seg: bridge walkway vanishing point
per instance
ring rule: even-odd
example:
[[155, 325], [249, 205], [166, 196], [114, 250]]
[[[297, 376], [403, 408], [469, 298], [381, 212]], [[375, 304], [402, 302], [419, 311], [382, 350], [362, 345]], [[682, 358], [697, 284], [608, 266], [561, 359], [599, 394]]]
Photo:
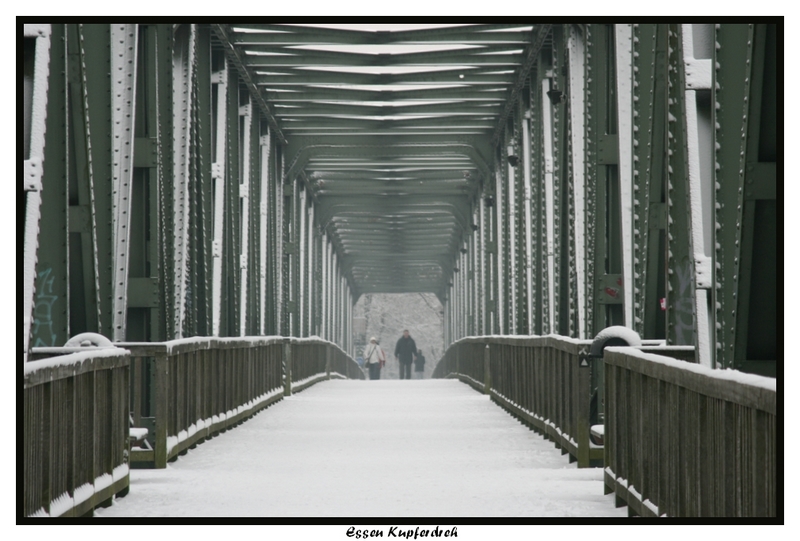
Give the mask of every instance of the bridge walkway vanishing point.
[[253, 516], [276, 517], [626, 517], [626, 508], [615, 508], [613, 494], [603, 495], [602, 468], [580, 469], [543, 437], [526, 428], [483, 395], [454, 379], [413, 381], [386, 380], [372, 381], [332, 380], [317, 384], [280, 402], [240, 426], [206, 442], [163, 469], [131, 470], [131, 492], [108, 508], [95, 510], [96, 517], [168, 517]]

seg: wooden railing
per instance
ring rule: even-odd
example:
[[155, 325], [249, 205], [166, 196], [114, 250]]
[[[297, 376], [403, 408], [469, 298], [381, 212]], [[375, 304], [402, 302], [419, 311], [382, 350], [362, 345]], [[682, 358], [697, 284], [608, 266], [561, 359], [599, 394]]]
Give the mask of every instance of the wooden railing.
[[775, 379], [726, 370], [714, 370], [627, 348], [608, 348], [605, 353], [605, 483], [607, 493], [615, 492], [618, 505], [628, 504], [630, 514], [642, 516], [709, 517], [773, 517], [777, 516], [778, 496], [776, 422], [777, 398]]
[[24, 468], [22, 514], [26, 516], [83, 516], [92, 513], [95, 507], [109, 505], [114, 495], [124, 496], [129, 486], [128, 443], [129, 429], [128, 406], [129, 378], [129, 351], [117, 348], [49, 348], [33, 351], [24, 367], [23, 400], [23, 440]]
[[303, 339], [275, 337], [211, 338], [201, 337], [158, 343], [123, 343], [119, 345], [131, 351], [131, 408], [134, 425], [150, 430], [145, 446], [132, 449], [132, 461], [161, 468], [170, 460], [209, 437], [242, 421], [293, 392], [297, 392], [321, 380], [333, 377], [363, 379], [363, 374], [356, 362], [333, 343], [313, 338]]
[[[456, 377], [483, 393], [490, 395], [495, 402], [534, 430], [544, 435], [581, 467], [601, 466], [604, 456], [603, 446], [591, 442], [590, 425], [593, 389], [599, 386], [600, 394], [595, 407], [602, 411], [603, 368], [601, 359], [587, 358], [592, 342], [553, 335], [543, 336], [498, 336], [465, 338], [451, 345], [434, 369], [432, 378]], [[690, 362], [694, 360], [694, 348], [681, 346], [663, 346], [647, 341], [639, 348], [645, 351], [661, 351], [672, 357]]]
[[433, 377], [456, 377], [491, 396], [494, 401], [530, 427], [551, 440], [580, 467], [588, 467], [595, 461], [603, 460], [603, 448], [590, 443], [590, 422], [591, 382], [590, 363], [584, 362], [591, 342], [550, 335], [545, 337], [479, 337], [465, 338], [451, 345], [434, 370]]

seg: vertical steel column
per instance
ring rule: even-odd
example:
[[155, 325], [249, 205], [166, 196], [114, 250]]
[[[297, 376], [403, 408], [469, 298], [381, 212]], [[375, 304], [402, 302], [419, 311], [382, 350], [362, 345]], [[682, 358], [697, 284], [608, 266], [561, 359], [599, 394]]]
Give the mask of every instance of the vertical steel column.
[[673, 345], [697, 345], [697, 318], [695, 302], [695, 277], [692, 241], [692, 225], [690, 204], [688, 138], [686, 122], [687, 112], [685, 92], [685, 72], [684, 68], [682, 30], [679, 25], [669, 25], [669, 57], [668, 94], [669, 100], [668, 141], [667, 224], [668, 274], [667, 285], [667, 320], [668, 324], [667, 343]]
[[528, 260], [530, 248], [528, 223], [526, 219], [529, 203], [525, 170], [528, 166], [527, 159], [527, 150], [523, 135], [524, 127], [527, 123], [526, 115], [528, 107], [527, 100], [527, 93], [523, 91], [519, 94], [514, 121], [513, 144], [518, 161], [513, 170], [514, 176], [515, 202], [516, 214], [514, 236], [515, 234], [516, 253], [515, 284], [517, 313], [515, 325], [515, 334], [529, 335], [529, 320], [530, 314], [528, 302], [530, 295], [530, 289], [528, 285]]
[[775, 276], [780, 247], [777, 220], [780, 213], [777, 200], [779, 131], [778, 104], [780, 26], [773, 24], [722, 24], [715, 27], [713, 86], [715, 139], [714, 232], [714, 326], [716, 366], [776, 376], [783, 359], [777, 345], [778, 314], [777, 303], [778, 293]]
[[249, 98], [245, 89], [239, 83], [239, 76], [235, 69], [229, 69], [228, 74], [228, 99], [226, 120], [228, 133], [227, 144], [226, 174], [229, 181], [225, 191], [225, 221], [223, 251], [223, 292], [224, 306], [221, 333], [225, 336], [238, 336], [241, 331], [240, 320], [240, 307], [242, 302], [244, 285], [241, 280], [242, 232], [244, 225], [242, 221], [242, 203], [240, 199], [240, 184], [244, 174], [242, 160], [243, 155], [242, 140], [243, 136], [240, 115], [240, 105]]
[[[517, 295], [517, 287], [518, 271], [517, 267], [518, 255], [517, 233], [520, 229], [519, 224], [519, 216], [517, 212], [517, 197], [516, 167], [513, 167], [501, 148], [501, 157], [505, 162], [505, 168], [500, 168], [505, 172], [504, 185], [504, 200], [507, 210], [507, 215], [503, 221], [505, 242], [504, 247], [508, 255], [504, 259], [504, 273], [508, 278], [504, 293], [507, 307], [504, 311], [507, 315], [507, 334], [518, 334], [517, 325], [519, 299]], [[518, 146], [514, 132], [516, 119], [512, 114], [508, 121], [514, 126], [510, 131], [507, 126], [503, 143], [506, 150], [509, 146], [514, 157], [519, 155]]]
[[260, 171], [259, 176], [260, 189], [259, 210], [259, 259], [260, 263], [259, 274], [260, 320], [257, 334], [264, 336], [267, 332], [268, 305], [275, 301], [274, 297], [268, 294], [267, 286], [268, 276], [268, 270], [272, 264], [272, 260], [268, 255], [268, 246], [274, 242], [269, 235], [270, 229], [268, 225], [273, 216], [269, 211], [270, 207], [270, 191], [271, 187], [270, 178], [271, 138], [269, 127], [265, 125], [259, 138], [259, 145], [261, 158], [259, 164]]
[[309, 254], [308, 275], [307, 279], [309, 295], [308, 293], [309, 302], [307, 320], [307, 336], [319, 335], [315, 323], [318, 317], [318, 304], [319, 296], [318, 292], [319, 280], [318, 232], [315, 222], [315, 208], [313, 204], [308, 207], [308, 238]]
[[332, 295], [331, 300], [332, 315], [331, 322], [331, 341], [338, 344], [339, 343], [339, 316], [341, 308], [339, 293], [339, 282], [338, 259], [336, 256], [335, 250], [332, 250], [332, 257], [331, 290]]
[[166, 208], [163, 196], [165, 179], [171, 175], [171, 151], [162, 150], [162, 142], [171, 149], [171, 114], [167, 122], [167, 112], [172, 109], [171, 98], [167, 99], [167, 93], [171, 91], [171, 83], [166, 90], [158, 82], [172, 79], [172, 59], [169, 45], [172, 37], [172, 26], [156, 25], [139, 25], [137, 35], [135, 110], [132, 132], [134, 136], [132, 181], [130, 189], [129, 240], [127, 269], [126, 305], [124, 339], [130, 341], [165, 340], [174, 326], [167, 317], [168, 300], [165, 295], [167, 274], [163, 257], [167, 226], [164, 217]]
[[633, 29], [633, 184], [634, 188], [633, 215], [633, 327], [642, 337], [663, 339], [665, 326], [660, 300], [664, 296], [663, 279], [664, 205], [662, 197], [664, 175], [666, 104], [665, 86], [666, 68], [666, 25], [644, 24], [634, 24]]
[[[23, 363], [27, 362], [27, 357], [33, 334], [45, 336], [42, 345], [56, 345], [59, 333], [63, 336], [67, 334], [66, 321], [62, 321], [61, 325], [55, 326], [55, 304], [58, 299], [51, 287], [56, 278], [51, 278], [45, 295], [39, 294], [37, 299], [43, 299], [41, 321], [34, 311], [38, 304], [34, 302], [39, 245], [40, 218], [42, 211], [43, 165], [45, 153], [45, 138], [48, 113], [48, 83], [50, 68], [50, 47], [51, 25], [26, 25], [24, 27], [24, 51], [23, 82], [25, 107], [24, 168], [23, 184], [21, 193], [24, 200], [23, 281]], [[58, 149], [54, 149], [52, 163], [58, 163]]]
[[570, 319], [575, 318], [577, 325], [575, 336], [582, 339], [589, 338], [586, 332], [586, 307], [587, 303], [586, 286], [586, 213], [585, 196], [586, 192], [585, 177], [585, 154], [586, 150], [585, 139], [586, 126], [585, 117], [585, 72], [586, 68], [583, 29], [577, 25], [570, 25], [568, 41], [569, 71], [568, 91], [569, 95], [569, 114], [571, 159], [570, 163], [574, 206], [574, 221], [571, 225], [574, 237], [574, 273], [576, 284], [573, 290], [576, 306], [571, 311]]
[[[240, 209], [240, 238], [239, 269], [241, 293], [239, 301], [239, 324], [238, 335], [247, 337], [251, 315], [248, 309], [251, 296], [249, 289], [250, 248], [251, 244], [250, 234], [251, 222], [250, 216], [251, 198], [251, 172], [253, 167], [251, 154], [253, 123], [253, 104], [252, 98], [248, 93], [246, 102], [238, 107], [240, 134], [239, 149], [241, 158], [238, 198]], [[254, 185], [252, 191], [256, 191]]]
[[494, 237], [496, 253], [493, 268], [496, 277], [495, 282], [495, 305], [496, 329], [499, 334], [505, 334], [508, 330], [508, 311], [507, 298], [505, 294], [506, 278], [506, 263], [505, 228], [507, 227], [505, 205], [505, 184], [503, 180], [503, 163], [502, 150], [498, 148], [497, 165], [495, 173], [494, 230]]
[[546, 284], [546, 288], [543, 292], [543, 311], [542, 334], [548, 334], [557, 332], [555, 311], [556, 297], [555, 275], [556, 271], [555, 260], [555, 227], [554, 180], [553, 131], [550, 102], [547, 93], [550, 85], [551, 77], [542, 78], [541, 106], [542, 110], [543, 156], [544, 173], [543, 177], [544, 193], [544, 208], [541, 217], [545, 224], [542, 229], [545, 255], [543, 269], [543, 284]]
[[[532, 212], [532, 164], [531, 147], [532, 143], [530, 131], [531, 110], [530, 87], [526, 93], [527, 97], [521, 123], [522, 135], [521, 147], [522, 175], [521, 181], [522, 185], [524, 218], [522, 223], [525, 254], [522, 265], [524, 270], [526, 326], [522, 330], [524, 334], [530, 335], [534, 334], [535, 309], [534, 274], [533, 264], [534, 260], [533, 249], [534, 251]], [[531, 77], [534, 86], [537, 78], [535, 70]]]
[[[566, 143], [565, 100], [551, 97], [553, 170], [552, 181], [552, 219], [553, 241], [552, 245], [554, 268], [552, 279], [553, 286], [552, 311], [553, 315], [552, 332], [568, 336], [568, 304], [567, 306], [569, 264], [564, 259], [569, 257], [568, 248], [569, 238], [568, 197], [567, 187], [568, 173], [566, 166], [568, 162]], [[566, 89], [565, 74], [564, 70], [566, 65], [564, 33], [562, 25], [554, 25], [552, 41], [552, 90], [559, 92], [562, 98]]]
[[212, 102], [215, 106], [211, 116], [216, 129], [213, 148], [212, 176], [214, 199], [214, 218], [212, 255], [213, 259], [212, 306], [212, 332], [214, 336], [220, 336], [222, 312], [222, 283], [223, 279], [222, 268], [222, 255], [223, 251], [225, 215], [224, 206], [226, 184], [227, 108], [228, 97], [227, 86], [227, 60], [220, 55], [218, 67], [212, 71], [211, 79], [212, 87]]
[[113, 124], [112, 117], [111, 26], [102, 24], [81, 25], [79, 35], [82, 51], [85, 109], [87, 129], [86, 138], [91, 170], [89, 185], [94, 224], [96, 284], [98, 305], [96, 329], [89, 329], [108, 337], [113, 337], [114, 256], [115, 248], [113, 242], [114, 229], [113, 206], [114, 197], [112, 183], [108, 181], [113, 177], [113, 145], [109, 129]]
[[297, 304], [298, 336], [307, 336], [306, 329], [307, 302], [308, 292], [307, 272], [310, 247], [307, 242], [307, 230], [308, 206], [307, 199], [308, 195], [307, 190], [304, 185], [299, 185], [299, 200], [298, 205], [299, 233], [297, 237], [297, 247], [296, 251], [299, 269], [298, 276], [298, 289], [299, 295], [297, 299]]
[[691, 242], [694, 266], [694, 308], [696, 316], [696, 345], [698, 363], [713, 368], [713, 358], [710, 331], [713, 325], [710, 315], [709, 304], [713, 277], [711, 252], [712, 235], [713, 179], [713, 131], [711, 122], [710, 92], [712, 85], [713, 30], [710, 25], [682, 25], [681, 33], [685, 76], [683, 91], [686, 110], [685, 120], [686, 124], [689, 192], [689, 210], [691, 218]]
[[193, 90], [192, 86], [195, 51], [196, 46], [194, 25], [184, 25], [175, 28], [175, 42], [172, 52], [172, 129], [174, 140], [172, 151], [172, 160], [174, 167], [173, 192], [173, 229], [174, 271], [171, 282], [175, 297], [175, 310], [172, 323], [172, 337], [182, 338], [187, 317], [186, 311], [187, 296], [192, 294], [188, 287], [189, 247], [189, 221], [191, 212], [189, 195], [190, 171], [190, 155], [193, 142], [191, 138], [191, 118]]
[[592, 319], [587, 316], [587, 336], [592, 336], [609, 325], [620, 325], [624, 323], [622, 304], [625, 294], [622, 277], [622, 242], [619, 185], [619, 142], [617, 132], [617, 101], [615, 35], [614, 25], [593, 25], [587, 35], [587, 48], [590, 67], [587, 78], [589, 97], [587, 105], [587, 187], [592, 193], [587, 193], [587, 261], [594, 261], [587, 271], [587, 288], [591, 285], [592, 293], [587, 299], [587, 305], [591, 304]]
[[274, 333], [278, 335], [285, 335], [284, 320], [286, 316], [285, 298], [286, 266], [284, 220], [285, 203], [284, 192], [283, 148], [278, 146], [276, 141], [274, 168], [274, 195], [273, 199], [275, 212], [274, 217], [275, 230], [273, 238], [274, 242], [274, 282], [276, 289], [276, 295], [272, 305], [276, 307]]
[[477, 201], [478, 214], [477, 231], [476, 230], [477, 240], [476, 255], [478, 272], [476, 278], [476, 283], [478, 299], [477, 310], [477, 322], [478, 334], [489, 334], [489, 323], [490, 319], [489, 308], [489, 291], [487, 287], [488, 283], [488, 261], [489, 257], [486, 248], [487, 225], [486, 206], [479, 194]]
[[282, 205], [283, 209], [281, 218], [282, 228], [282, 287], [282, 306], [281, 335], [286, 336], [292, 336], [292, 284], [292, 272], [293, 260], [296, 255], [292, 241], [293, 229], [292, 231], [295, 184], [289, 183], [292, 179], [284, 179], [282, 186], [283, 201]]
[[544, 71], [541, 67], [542, 59], [540, 54], [535, 70], [532, 75], [529, 93], [530, 99], [529, 115], [530, 151], [530, 183], [531, 241], [530, 245], [532, 286], [530, 293], [531, 310], [530, 315], [531, 333], [537, 335], [545, 334], [543, 327], [547, 286], [547, 271], [546, 239], [544, 189], [544, 157], [542, 108], [542, 80]]
[[633, 328], [633, 265], [632, 246], [634, 242], [632, 224], [633, 191], [632, 162], [633, 136], [632, 126], [632, 29], [630, 24], [615, 25], [615, 54], [617, 110], [617, 126], [619, 161], [618, 168], [621, 228], [622, 238], [622, 288], [624, 323], [627, 327]]
[[128, 306], [127, 299], [130, 234], [131, 196], [134, 167], [134, 130], [136, 86], [136, 55], [138, 47], [138, 26], [130, 25], [111, 25], [111, 40], [112, 52], [111, 61], [112, 117], [111, 133], [113, 149], [113, 208], [114, 226], [113, 309], [113, 341], [122, 341], [126, 339], [126, 326]]
[[484, 186], [483, 217], [482, 223], [484, 243], [485, 262], [484, 266], [485, 274], [486, 319], [485, 334], [492, 334], [497, 333], [497, 320], [496, 313], [497, 309], [496, 274], [495, 264], [497, 257], [497, 248], [493, 215], [494, 211], [495, 183], [494, 179], [488, 178]]
[[[293, 263], [291, 267], [291, 279], [292, 287], [291, 336], [298, 337], [302, 336], [301, 330], [302, 320], [300, 313], [300, 308], [303, 303], [303, 297], [301, 264], [305, 252], [303, 232], [301, 228], [305, 220], [305, 188], [296, 178], [293, 183], [293, 201], [292, 242], [294, 247], [293, 256]], [[301, 191], [304, 196], [301, 198]]]
[[327, 235], [327, 231], [324, 231], [322, 237], [322, 248], [323, 252], [322, 265], [322, 298], [321, 331], [321, 337], [326, 340], [329, 340], [329, 330], [330, 326], [329, 322], [330, 296], [329, 278], [330, 272], [330, 242]]
[[585, 225], [584, 229], [585, 241], [585, 274], [582, 286], [585, 296], [585, 307], [584, 312], [585, 330], [586, 336], [594, 336], [598, 328], [595, 320], [597, 316], [596, 301], [598, 296], [597, 277], [598, 270], [597, 257], [597, 211], [599, 198], [597, 194], [599, 173], [596, 163], [598, 156], [597, 140], [600, 135], [600, 124], [597, 119], [598, 111], [603, 109], [598, 102], [603, 94], [596, 78], [602, 73], [598, 57], [602, 54], [597, 46], [597, 34], [602, 32], [593, 24], [586, 24], [585, 29], [585, 50], [586, 58], [585, 69], [586, 99], [584, 110], [585, 139], [584, 143], [585, 155]]
[[188, 319], [185, 330], [189, 335], [209, 336], [211, 332], [211, 293], [212, 283], [211, 268], [213, 264], [212, 249], [213, 208], [211, 178], [211, 156], [212, 126], [210, 121], [212, 113], [211, 100], [211, 47], [210, 28], [202, 26], [195, 27], [196, 41], [193, 58], [191, 129], [190, 176], [189, 194], [191, 203], [190, 226], [189, 278], [190, 304], [187, 311]]

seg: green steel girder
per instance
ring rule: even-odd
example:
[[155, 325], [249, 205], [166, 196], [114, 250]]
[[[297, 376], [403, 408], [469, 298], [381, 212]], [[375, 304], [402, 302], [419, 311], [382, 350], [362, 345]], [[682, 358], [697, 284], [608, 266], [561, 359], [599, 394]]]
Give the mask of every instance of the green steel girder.
[[545, 334], [548, 318], [546, 287], [547, 281], [547, 269], [545, 211], [544, 179], [545, 173], [542, 113], [543, 94], [541, 89], [544, 71], [541, 56], [531, 79], [529, 96], [530, 110], [529, 130], [530, 128], [531, 186], [531, 259], [533, 290], [529, 293], [532, 297], [531, 301], [532, 311], [530, 315], [532, 333], [538, 335]]
[[211, 79], [211, 30], [205, 27], [199, 27], [197, 52], [194, 71], [195, 77], [193, 84], [194, 94], [192, 102], [194, 107], [193, 116], [193, 132], [194, 186], [193, 202], [195, 206], [194, 219], [193, 259], [195, 263], [192, 279], [192, 287], [197, 293], [193, 316], [194, 326], [188, 329], [188, 336], [208, 336], [212, 334], [212, 277], [211, 273], [212, 261], [213, 221], [213, 196], [211, 172], [212, 155], [211, 142], [211, 84], [204, 84]]
[[[278, 138], [283, 144], [287, 141], [272, 113], [271, 109], [264, 99], [255, 82], [255, 77], [247, 64], [243, 53], [234, 46], [232, 41], [231, 28], [229, 25], [219, 24], [212, 24], [211, 27], [214, 33], [214, 37], [220, 42], [223, 49], [228, 60], [236, 69], [252, 97], [258, 105], [260, 110], [268, 121], [273, 131], [274, 136]], [[234, 85], [234, 89], [239, 85]]]
[[464, 104], [474, 104], [476, 108], [482, 105], [495, 103], [503, 100], [505, 87], [501, 85], [493, 86], [483, 85], [478, 89], [467, 88], [457, 85], [416, 89], [412, 87], [407, 89], [375, 90], [356, 88], [318, 87], [307, 87], [299, 84], [294, 86], [288, 85], [284, 86], [278, 91], [263, 90], [265, 96], [271, 103], [284, 104], [304, 103], [318, 101], [344, 102], [349, 104], [357, 102], [364, 103], [384, 103], [384, 102], [413, 104], [418, 101], [458, 102]]
[[695, 305], [695, 264], [692, 243], [692, 231], [688, 162], [687, 137], [685, 121], [687, 104], [684, 95], [685, 82], [683, 41], [681, 37], [682, 28], [678, 25], [669, 25], [668, 86], [668, 107], [669, 119], [667, 124], [668, 166], [666, 197], [667, 209], [667, 264], [668, 268], [667, 287], [667, 343], [671, 345], [697, 345], [697, 317]]
[[[381, 53], [373, 54], [347, 53], [343, 51], [301, 50], [294, 54], [289, 53], [290, 50], [282, 46], [261, 44], [244, 46], [249, 57], [247, 61], [248, 65], [256, 69], [265, 68], [298, 68], [360, 66], [380, 67], [399, 66], [470, 66], [488, 64], [495, 66], [507, 66], [516, 67], [522, 59], [522, 50], [517, 47], [518, 53], [513, 53], [513, 48], [508, 45], [492, 45], [479, 47], [480, 54], [470, 54], [459, 49], [453, 50], [396, 54]], [[279, 55], [263, 53], [281, 53]]]
[[[549, 333], [587, 337], [614, 323], [632, 327], [644, 337], [702, 346], [705, 288], [712, 289], [710, 342], [716, 366], [769, 373], [777, 368], [777, 177], [777, 50], [781, 43], [780, 26], [759, 24], [717, 24], [709, 57], [694, 58], [685, 31], [707, 38], [711, 25], [633, 24], [629, 51], [624, 25], [475, 25], [419, 30], [374, 32], [299, 25], [53, 25], [41, 225], [31, 331], [32, 345], [59, 345], [81, 330], [120, 335], [118, 305], [126, 309], [125, 340], [160, 340], [202, 334], [323, 334], [345, 344], [350, 302], [366, 292], [432, 291], [444, 301], [449, 339], [475, 333]], [[127, 283], [120, 283], [120, 191], [119, 153], [132, 152]], [[131, 103], [133, 134], [129, 149], [118, 143], [120, 103]], [[112, 78], [121, 62], [132, 59], [135, 91]], [[691, 174], [700, 152], [704, 176], [715, 164], [715, 184], [694, 185]], [[224, 158], [216, 153], [215, 110], [224, 105]], [[700, 64], [713, 66], [713, 84], [692, 88]], [[114, 39], [136, 27], [134, 53]], [[704, 274], [707, 263], [700, 241], [713, 253], [713, 281]], [[506, 149], [528, 161], [510, 167]], [[219, 104], [216, 85], [225, 85], [227, 98]], [[549, 89], [563, 91], [561, 102], [546, 95]], [[631, 180], [631, 210], [623, 199]], [[411, 51], [388, 54], [384, 45]]]
[[[396, 105], [374, 105], [368, 102], [339, 102], [331, 100], [318, 100], [306, 102], [289, 102], [276, 105], [276, 115], [282, 119], [286, 117], [298, 118], [312, 116], [340, 118], [344, 115], [397, 116], [430, 114], [432, 118], [455, 115], [474, 116], [487, 116], [492, 117], [500, 112], [502, 101], [498, 96], [497, 101], [473, 103], [437, 101], [433, 103], [427, 103], [417, 104], [413, 102], [408, 103], [404, 101]], [[448, 123], [453, 119], [447, 118]]]
[[409, 136], [409, 141], [398, 142], [396, 135], [383, 144], [376, 144], [375, 136], [364, 136], [336, 137], [333, 142], [322, 137], [293, 137], [291, 144], [287, 148], [287, 155], [292, 160], [285, 177], [289, 180], [294, 179], [310, 160], [322, 157], [355, 157], [362, 158], [389, 157], [439, 157], [466, 156], [487, 178], [489, 170], [485, 157], [486, 142], [474, 137], [458, 137], [455, 141], [444, 139], [440, 136]]
[[[567, 190], [568, 174], [566, 167], [568, 161], [567, 142], [567, 113], [565, 100], [555, 103], [551, 100], [552, 118], [553, 172], [553, 203], [552, 214], [554, 238], [553, 248], [554, 268], [554, 288], [552, 302], [554, 306], [553, 332], [563, 335], [569, 335], [569, 314], [567, 301], [569, 273], [568, 249], [570, 224], [567, 214], [568, 188]], [[555, 25], [551, 44], [552, 66], [552, 89], [566, 93], [567, 85], [566, 73], [568, 66], [563, 25]]]
[[587, 188], [587, 260], [586, 278], [587, 292], [587, 335], [593, 336], [605, 327], [624, 324], [621, 304], [599, 302], [606, 297], [618, 296], [620, 288], [607, 288], [605, 275], [622, 274], [619, 180], [617, 151], [609, 153], [604, 149], [610, 143], [617, 150], [617, 126], [614, 30], [613, 25], [592, 25], [586, 50], [592, 55], [588, 63], [588, 90], [590, 94], [587, 110]]
[[582, 109], [575, 113], [574, 109], [582, 106], [583, 88], [574, 88], [572, 82], [572, 53], [570, 45], [578, 39], [574, 25], [565, 25], [562, 34], [563, 60], [565, 67], [564, 89], [567, 96], [564, 118], [565, 129], [564, 140], [564, 158], [562, 163], [565, 179], [566, 203], [564, 211], [567, 233], [564, 249], [567, 268], [565, 273], [567, 277], [562, 310], [566, 313], [566, 336], [580, 338], [578, 290], [583, 285], [578, 283], [578, 258], [582, 258], [583, 254], [577, 254], [578, 237], [577, 226], [576, 192], [582, 191], [583, 187], [578, 184], [579, 174], [575, 171], [573, 155], [583, 150], [573, 148], [573, 131], [578, 130], [578, 126], [572, 125], [577, 115], [583, 115]]
[[[371, 31], [367, 32], [328, 28], [285, 25], [258, 25], [257, 29], [250, 25], [235, 25], [235, 29], [255, 29], [273, 32], [240, 32], [234, 35], [233, 43], [239, 46], [267, 44], [290, 46], [304, 46], [308, 48], [310, 43], [320, 45], [382, 45], [399, 44], [406, 45], [435, 43], [440, 44], [468, 45], [497, 44], [523, 45], [529, 41], [530, 30], [494, 32], [490, 30], [506, 29], [511, 25], [479, 25], [463, 28], [441, 28], [429, 30], [387, 31]], [[519, 27], [526, 26], [520, 23]]]
[[634, 308], [634, 320], [631, 325], [641, 336], [649, 338], [665, 338], [666, 320], [660, 305], [660, 299], [665, 298], [664, 251], [666, 221], [664, 195], [666, 168], [665, 162], [667, 106], [666, 86], [667, 25], [635, 24], [633, 28], [633, 64], [634, 68], [633, 101], [634, 162], [633, 166], [634, 198], [633, 206]]
[[453, 69], [438, 71], [428, 71], [421, 73], [387, 74], [366, 74], [307, 69], [302, 69], [302, 84], [296, 72], [283, 75], [255, 75], [255, 83], [266, 90], [275, 90], [287, 86], [298, 89], [307, 85], [313, 87], [317, 85], [438, 85], [466, 84], [475, 85], [504, 86], [513, 83], [515, 79], [513, 73], [499, 73], [494, 65], [480, 68], [465, 69]]
[[303, 133], [312, 132], [316, 134], [323, 133], [323, 130], [337, 130], [329, 135], [380, 131], [399, 130], [398, 136], [404, 130], [416, 134], [416, 130], [422, 130], [426, 132], [446, 132], [453, 129], [476, 132], [486, 131], [492, 127], [491, 117], [482, 117], [478, 118], [464, 117], [452, 118], [442, 121], [437, 118], [413, 119], [392, 119], [380, 120], [356, 118], [316, 118], [312, 117], [296, 118], [288, 118], [292, 115], [288, 115], [282, 121], [287, 132], [293, 135]]
[[715, 365], [775, 376], [780, 359], [777, 350], [777, 291], [775, 270], [777, 266], [777, 136], [777, 68], [775, 60], [781, 36], [776, 25], [758, 24], [722, 24], [716, 26], [714, 59], [715, 185], [715, 251], [713, 256], [715, 270], [714, 309]]
[[69, 307], [70, 301], [69, 263], [70, 259], [68, 220], [68, 177], [67, 164], [72, 161], [67, 150], [67, 131], [70, 120], [67, 116], [68, 104], [66, 98], [67, 79], [64, 75], [67, 64], [67, 57], [65, 37], [66, 25], [51, 25], [47, 112], [45, 135], [45, 163], [52, 166], [43, 168], [40, 215], [39, 227], [34, 306], [30, 346], [35, 347], [63, 345], [71, 335]]

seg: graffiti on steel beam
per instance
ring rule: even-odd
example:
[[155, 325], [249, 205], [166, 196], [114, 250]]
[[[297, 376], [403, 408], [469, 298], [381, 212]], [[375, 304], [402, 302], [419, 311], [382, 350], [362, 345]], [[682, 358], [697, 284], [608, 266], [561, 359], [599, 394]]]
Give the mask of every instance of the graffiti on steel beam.
[[54, 279], [53, 270], [50, 266], [37, 273], [37, 281], [40, 285], [34, 308], [34, 319], [32, 333], [35, 338], [35, 342], [32, 347], [47, 347], [56, 346], [56, 334], [54, 330], [53, 311], [55, 306], [59, 299], [58, 295], [55, 295], [53, 289]]

